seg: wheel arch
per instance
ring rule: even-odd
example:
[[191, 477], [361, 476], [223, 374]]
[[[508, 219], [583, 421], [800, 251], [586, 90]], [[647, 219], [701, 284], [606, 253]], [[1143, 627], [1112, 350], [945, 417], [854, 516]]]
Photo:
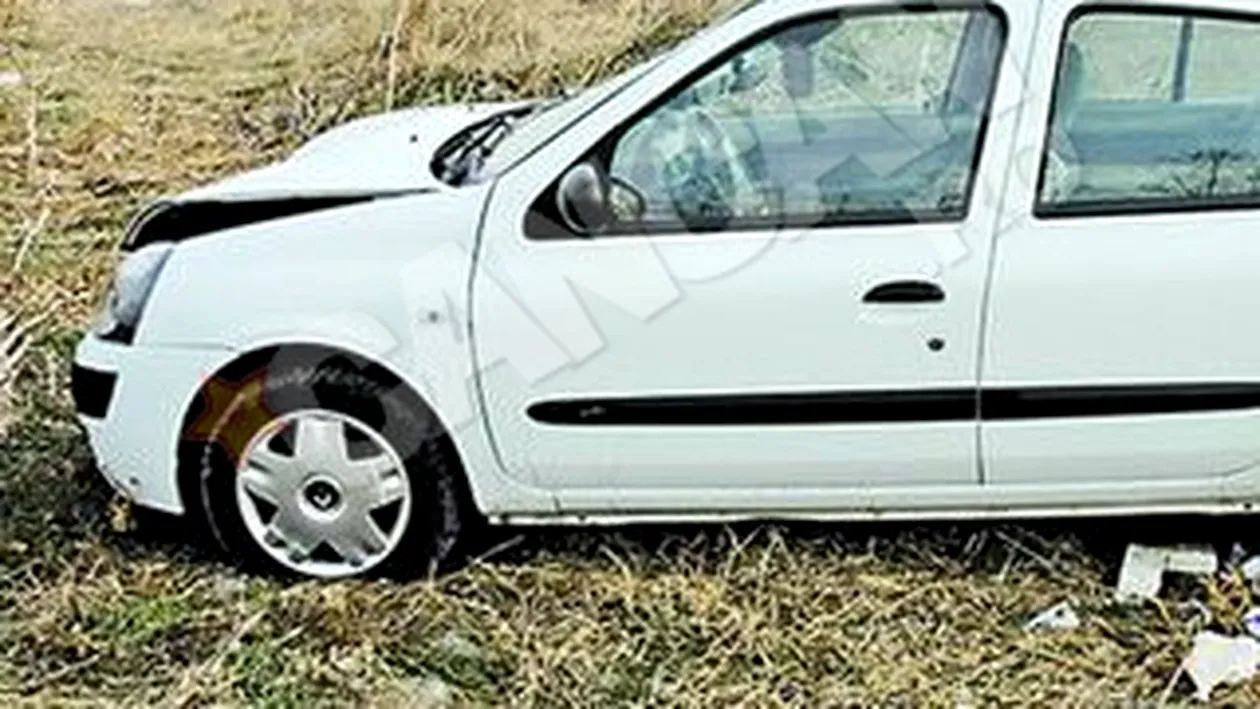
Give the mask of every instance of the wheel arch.
[[376, 358], [344, 346], [315, 342], [284, 342], [256, 346], [240, 353], [207, 376], [191, 397], [186, 407], [178, 430], [176, 475], [179, 493], [186, 512], [204, 514], [199, 504], [198, 459], [204, 443], [190, 434], [214, 413], [217, 398], [248, 385], [250, 378], [262, 369], [278, 365], [278, 370], [327, 363], [343, 362], [404, 396], [409, 404], [431, 416], [450, 449], [468, 499], [480, 508], [461, 450], [451, 427], [438, 410], [426, 400], [414, 384], [392, 367]]

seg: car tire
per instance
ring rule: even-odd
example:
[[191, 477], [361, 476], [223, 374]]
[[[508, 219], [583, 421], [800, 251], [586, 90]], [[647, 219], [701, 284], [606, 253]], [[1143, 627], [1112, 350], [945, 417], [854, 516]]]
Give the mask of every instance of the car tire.
[[[456, 565], [463, 535], [478, 519], [454, 445], [436, 417], [412, 391], [377, 368], [341, 356], [313, 363], [278, 365], [276, 357], [242, 377], [216, 378], [201, 397], [182, 446], [183, 480], [187, 508], [198, 516], [202, 527], [243, 570], [288, 578], [339, 578], [361, 576], [405, 578], [436, 575]], [[311, 547], [318, 524], [327, 520], [311, 503], [337, 497], [331, 486], [342, 484], [343, 514], [350, 510], [361, 480], [339, 481], [335, 473], [295, 471], [332, 465], [311, 465], [299, 454], [302, 430], [315, 430], [340, 429], [347, 465], [357, 465], [350, 451], [356, 446], [385, 452], [380, 455], [402, 463], [389, 473], [392, 491], [407, 490], [406, 507], [400, 506], [383, 544], [345, 554], [337, 540], [326, 539]], [[250, 457], [264, 452], [259, 441], [266, 440], [265, 456], [277, 456], [287, 435], [294, 463], [270, 474], [272, 479], [286, 481], [267, 493], [286, 500], [268, 517], [260, 509], [266, 505], [254, 497], [249, 481], [260, 476]], [[326, 483], [325, 496], [311, 496], [316, 483]], [[286, 526], [292, 529], [280, 535], [272, 531]], [[338, 533], [342, 537], [375, 536]], [[317, 476], [308, 483], [303, 476]], [[375, 523], [378, 532], [387, 528]]]

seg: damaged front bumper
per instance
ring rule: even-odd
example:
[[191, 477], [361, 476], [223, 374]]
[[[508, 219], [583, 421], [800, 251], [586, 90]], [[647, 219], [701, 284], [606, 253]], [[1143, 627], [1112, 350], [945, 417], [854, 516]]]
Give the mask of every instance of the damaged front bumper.
[[140, 506], [180, 515], [185, 510], [179, 490], [177, 452], [185, 414], [201, 385], [233, 355], [229, 350], [163, 347], [141, 347], [106, 342], [91, 334], [78, 346], [72, 372], [72, 388], [79, 419], [86, 432], [97, 464], [104, 477], [127, 498]]

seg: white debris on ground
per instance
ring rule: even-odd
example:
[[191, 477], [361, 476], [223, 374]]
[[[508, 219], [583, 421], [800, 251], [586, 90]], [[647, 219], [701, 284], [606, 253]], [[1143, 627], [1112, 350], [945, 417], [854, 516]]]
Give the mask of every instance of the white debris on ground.
[[1068, 601], [1064, 601], [1043, 611], [1030, 620], [1024, 627], [1025, 630], [1071, 630], [1079, 628], [1081, 623], [1079, 616], [1074, 606]]
[[1192, 651], [1183, 663], [1182, 667], [1195, 686], [1195, 698], [1203, 702], [1209, 701], [1212, 691], [1218, 686], [1245, 682], [1254, 676], [1260, 661], [1260, 642], [1250, 637], [1230, 637], [1212, 632], [1202, 632], [1196, 635]]
[[[1211, 631], [1200, 632], [1195, 636], [1192, 650], [1179, 666], [1167, 687], [1170, 694], [1182, 676], [1188, 677], [1193, 684], [1195, 698], [1206, 703], [1216, 687], [1245, 682], [1256, 676], [1260, 661], [1260, 608], [1254, 608], [1242, 617], [1248, 635], [1234, 637]], [[1172, 573], [1207, 576], [1216, 573], [1221, 567], [1221, 561], [1213, 548], [1206, 546], [1161, 547], [1131, 544], [1126, 548], [1113, 598], [1115, 602], [1125, 604], [1157, 599], [1162, 588], [1165, 574]], [[1041, 611], [1023, 625], [1025, 631], [1070, 631], [1081, 627], [1082, 620], [1073, 603], [1065, 600]], [[1260, 580], [1260, 557], [1247, 559], [1240, 548], [1236, 548], [1226, 565], [1253, 581]], [[1192, 601], [1203, 613], [1199, 621], [1206, 625], [1212, 621], [1211, 611], [1199, 601]]]
[[402, 705], [413, 709], [441, 709], [454, 705], [454, 692], [450, 685], [438, 676], [430, 676], [421, 681], [413, 683]]
[[0, 71], [0, 88], [10, 88], [20, 86], [24, 80], [24, 76], [19, 71]]
[[456, 631], [452, 630], [445, 633], [437, 642], [437, 648], [449, 656], [467, 660], [480, 660], [484, 658], [485, 653], [476, 643]]
[[1158, 547], [1130, 544], [1127, 549], [1122, 564], [1115, 594], [1117, 601], [1125, 602], [1157, 598], [1160, 591], [1165, 573], [1197, 574], [1201, 575], [1214, 573], [1220, 564], [1216, 552], [1209, 547]]
[[[1237, 573], [1255, 585], [1260, 582], [1260, 555], [1248, 558], [1244, 549], [1236, 544], [1224, 565], [1212, 547], [1202, 546], [1159, 547], [1131, 544], [1126, 548], [1113, 598], [1119, 604], [1158, 599], [1166, 573], [1175, 573], [1208, 576], [1219, 572], [1223, 580]], [[1223, 685], [1236, 684], [1252, 680], [1260, 669], [1260, 608], [1251, 608], [1241, 619], [1246, 635], [1233, 636], [1206, 630], [1195, 635], [1193, 647], [1170, 680], [1165, 698], [1171, 693], [1182, 676], [1188, 677], [1194, 686], [1194, 696], [1198, 701], [1209, 702], [1214, 689]], [[1070, 605], [1062, 603], [1035, 617], [1025, 628], [1053, 627], [1054, 612], [1063, 613]], [[1206, 626], [1213, 621], [1211, 610], [1195, 599], [1192, 604], [1202, 611], [1200, 622]]]
[[1255, 581], [1260, 580], [1260, 556], [1255, 556], [1246, 560], [1239, 565], [1239, 569], [1243, 576], [1250, 581]]

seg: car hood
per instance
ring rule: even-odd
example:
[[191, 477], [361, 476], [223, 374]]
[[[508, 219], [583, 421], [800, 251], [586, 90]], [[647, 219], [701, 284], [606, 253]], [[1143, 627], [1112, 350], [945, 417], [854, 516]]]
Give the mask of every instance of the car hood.
[[438, 148], [462, 130], [503, 111], [526, 107], [528, 101], [400, 110], [347, 123], [314, 138], [282, 162], [256, 169], [153, 203], [132, 221], [123, 248], [130, 251], [157, 242], [176, 242], [244, 226], [317, 212], [377, 199], [450, 189], [431, 172], [431, 161]]
[[169, 203], [271, 201], [289, 199], [366, 198], [438, 189], [444, 185], [433, 175], [430, 164], [435, 151], [458, 132], [497, 113], [528, 104], [519, 102], [481, 104], [401, 110], [353, 121], [335, 128], [311, 140], [284, 161], [235, 176], [188, 192], [165, 201]]

